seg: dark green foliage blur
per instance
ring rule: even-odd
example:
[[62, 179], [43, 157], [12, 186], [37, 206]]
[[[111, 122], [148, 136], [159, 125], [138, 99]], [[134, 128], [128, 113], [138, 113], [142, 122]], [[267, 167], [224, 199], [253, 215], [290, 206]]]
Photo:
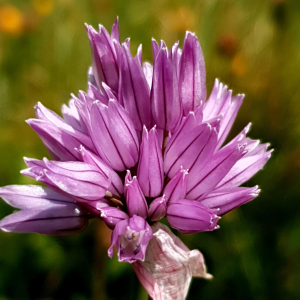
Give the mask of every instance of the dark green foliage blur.
[[[61, 105], [69, 100], [71, 94], [86, 89], [87, 69], [90, 64], [90, 50], [84, 26], [85, 21], [95, 27], [101, 22], [109, 31], [117, 15], [120, 19], [120, 33], [122, 41], [131, 36], [131, 50], [135, 52], [139, 43], [143, 44], [143, 60], [152, 60], [151, 37], [165, 40], [169, 47], [177, 40], [183, 41], [185, 30], [191, 30], [197, 33], [204, 52], [207, 70], [207, 86], [209, 93], [216, 77], [227, 84], [235, 93], [245, 93], [246, 97], [230, 136], [237, 134], [249, 122], [254, 123], [249, 137], [269, 142], [275, 150], [271, 159], [264, 169], [249, 182], [247, 186], [259, 185], [263, 191], [257, 199], [223, 217], [218, 231], [180, 237], [192, 249], [197, 248], [204, 253], [209, 272], [215, 276], [212, 281], [194, 279], [187, 299], [231, 300], [300, 299], [300, 66], [300, 0], [147, 0], [0, 0], [0, 185], [34, 183], [31, 179], [20, 175], [19, 170], [25, 167], [22, 156], [38, 158], [49, 156], [38, 137], [23, 120], [34, 117], [33, 106], [39, 101], [59, 114]], [[99, 221], [95, 220], [80, 234], [64, 238], [55, 238], [34, 234], [12, 234], [0, 232], [0, 300], [19, 299], [61, 300], [110, 299], [114, 300], [137, 299], [147, 299], [147, 295], [139, 283], [130, 265], [107, 258], [106, 251], [110, 242], [110, 231]], [[0, 219], [13, 210], [1, 200], [0, 205]]]

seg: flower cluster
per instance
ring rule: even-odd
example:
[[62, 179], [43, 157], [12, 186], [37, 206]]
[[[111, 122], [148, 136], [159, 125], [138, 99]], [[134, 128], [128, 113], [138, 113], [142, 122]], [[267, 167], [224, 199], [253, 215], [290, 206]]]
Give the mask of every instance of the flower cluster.
[[[114, 245], [117, 245], [118, 259], [132, 264], [140, 280], [151, 296], [157, 299], [170, 299], [162, 295], [171, 295], [179, 291], [184, 299], [192, 275], [208, 278], [201, 253], [190, 251], [167, 228], [156, 222], [165, 217], [173, 228], [187, 234], [217, 229], [220, 216], [256, 197], [259, 192], [258, 187], [238, 187], [261, 169], [270, 157], [272, 151], [267, 151], [268, 145], [246, 137], [251, 125], [249, 123], [229, 144], [223, 145], [243, 101], [244, 95], [232, 96], [232, 91], [217, 80], [207, 100], [206, 93], [206, 76], [203, 54], [197, 38], [193, 33], [187, 31], [181, 51], [178, 41], [169, 50], [165, 43], [152, 40], [153, 56], [153, 65], [142, 61], [142, 46], [138, 48], [136, 56], [131, 55], [129, 38], [121, 45], [117, 19], [110, 35], [102, 25], [96, 32], [91, 26], [86, 26], [92, 54], [92, 66], [89, 71], [89, 79], [87, 92], [80, 91], [77, 97], [73, 95], [68, 106], [64, 105], [62, 109], [62, 118], [39, 103], [35, 106], [36, 118], [27, 121], [43, 141], [53, 160], [24, 158], [28, 168], [21, 172], [48, 186], [9, 186], [0, 188], [0, 195], [9, 205], [21, 209], [0, 221], [0, 229], [10, 232], [34, 232], [51, 235], [67, 235], [77, 233], [85, 228], [90, 218], [101, 218], [112, 231], [111, 246], [107, 253], [112, 258]], [[166, 270], [182, 270], [171, 276]], [[164, 280], [177, 279], [167, 284]], [[174, 267], [167, 268], [166, 263]]]

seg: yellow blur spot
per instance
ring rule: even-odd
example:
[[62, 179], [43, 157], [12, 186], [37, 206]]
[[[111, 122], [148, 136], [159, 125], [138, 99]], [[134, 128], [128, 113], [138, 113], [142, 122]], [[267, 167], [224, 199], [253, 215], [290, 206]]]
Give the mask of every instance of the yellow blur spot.
[[231, 66], [232, 71], [236, 76], [241, 77], [247, 72], [247, 63], [245, 57], [239, 54], [237, 54], [233, 59]]
[[187, 30], [191, 30], [194, 28], [196, 19], [195, 13], [185, 7], [181, 7], [174, 11], [170, 11], [165, 14], [165, 21], [169, 28], [175, 31], [181, 32], [185, 32]]
[[53, 0], [32, 0], [32, 4], [34, 9], [37, 14], [44, 16], [48, 15], [52, 13], [54, 8], [54, 4]]
[[0, 7], [0, 30], [4, 32], [12, 35], [16, 35], [20, 34], [23, 28], [23, 16], [21, 12], [15, 7], [11, 5], [7, 5]]

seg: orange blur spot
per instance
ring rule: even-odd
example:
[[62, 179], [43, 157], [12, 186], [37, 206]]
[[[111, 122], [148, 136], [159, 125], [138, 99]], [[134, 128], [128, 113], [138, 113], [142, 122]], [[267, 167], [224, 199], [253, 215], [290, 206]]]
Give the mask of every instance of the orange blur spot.
[[164, 18], [169, 28], [175, 31], [181, 32], [185, 32], [187, 30], [192, 30], [195, 26], [196, 21], [196, 17], [194, 12], [185, 7], [181, 7], [176, 10], [167, 12]]
[[21, 12], [15, 7], [11, 5], [7, 5], [0, 7], [0, 30], [3, 32], [13, 35], [17, 35], [21, 33], [23, 29], [23, 16]]
[[247, 71], [247, 63], [245, 57], [239, 54], [238, 53], [233, 59], [231, 65], [232, 72], [236, 75], [236, 76], [241, 77], [245, 75]]

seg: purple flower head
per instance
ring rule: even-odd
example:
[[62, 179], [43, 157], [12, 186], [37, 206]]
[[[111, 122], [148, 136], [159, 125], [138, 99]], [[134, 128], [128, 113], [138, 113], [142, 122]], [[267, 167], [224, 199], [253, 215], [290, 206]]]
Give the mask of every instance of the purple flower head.
[[111, 242], [111, 246], [108, 251], [109, 258], [113, 256], [113, 245], [116, 244], [117, 248], [119, 261], [122, 261], [131, 263], [139, 260], [143, 261], [145, 257], [147, 246], [149, 242], [152, 238], [152, 231], [150, 225], [142, 218], [138, 216], [134, 215], [129, 219], [126, 219], [118, 222], [112, 234]]
[[86, 227], [89, 218], [99, 218], [112, 230], [111, 245], [108, 251], [109, 257], [113, 256], [113, 245], [117, 246], [119, 261], [131, 262], [141, 282], [153, 299], [184, 299], [192, 276], [210, 278], [206, 271], [202, 255], [198, 250], [190, 251], [166, 227], [159, 224], [159, 220], [166, 217], [172, 227], [185, 234], [215, 230], [220, 216], [257, 197], [260, 191], [258, 187], [240, 187], [262, 168], [270, 158], [272, 150], [267, 150], [269, 145], [247, 137], [251, 124], [247, 125], [234, 139], [224, 144], [244, 99], [244, 94], [236, 95], [217, 79], [210, 95], [206, 98], [206, 75], [204, 59], [200, 44], [194, 33], [187, 32], [181, 50], [177, 41], [169, 50], [163, 40], [159, 44], [152, 38], [153, 65], [142, 61], [142, 49], [140, 45], [135, 56], [130, 53], [130, 38], [120, 43], [118, 18], [113, 26], [111, 34], [101, 25], [98, 32], [88, 25], [86, 27], [92, 55], [92, 62], [88, 72], [87, 92], [81, 91], [62, 107], [62, 117], [38, 103], [35, 108], [36, 118], [26, 121], [40, 137], [52, 158], [40, 160], [24, 158], [28, 168], [21, 173], [32, 178], [48, 187], [28, 186], [9, 186], [0, 188], [0, 196], [10, 205], [20, 210], [0, 220], [0, 227], [3, 231], [18, 232], [35, 232], [51, 235], [66, 235], [79, 232]]

